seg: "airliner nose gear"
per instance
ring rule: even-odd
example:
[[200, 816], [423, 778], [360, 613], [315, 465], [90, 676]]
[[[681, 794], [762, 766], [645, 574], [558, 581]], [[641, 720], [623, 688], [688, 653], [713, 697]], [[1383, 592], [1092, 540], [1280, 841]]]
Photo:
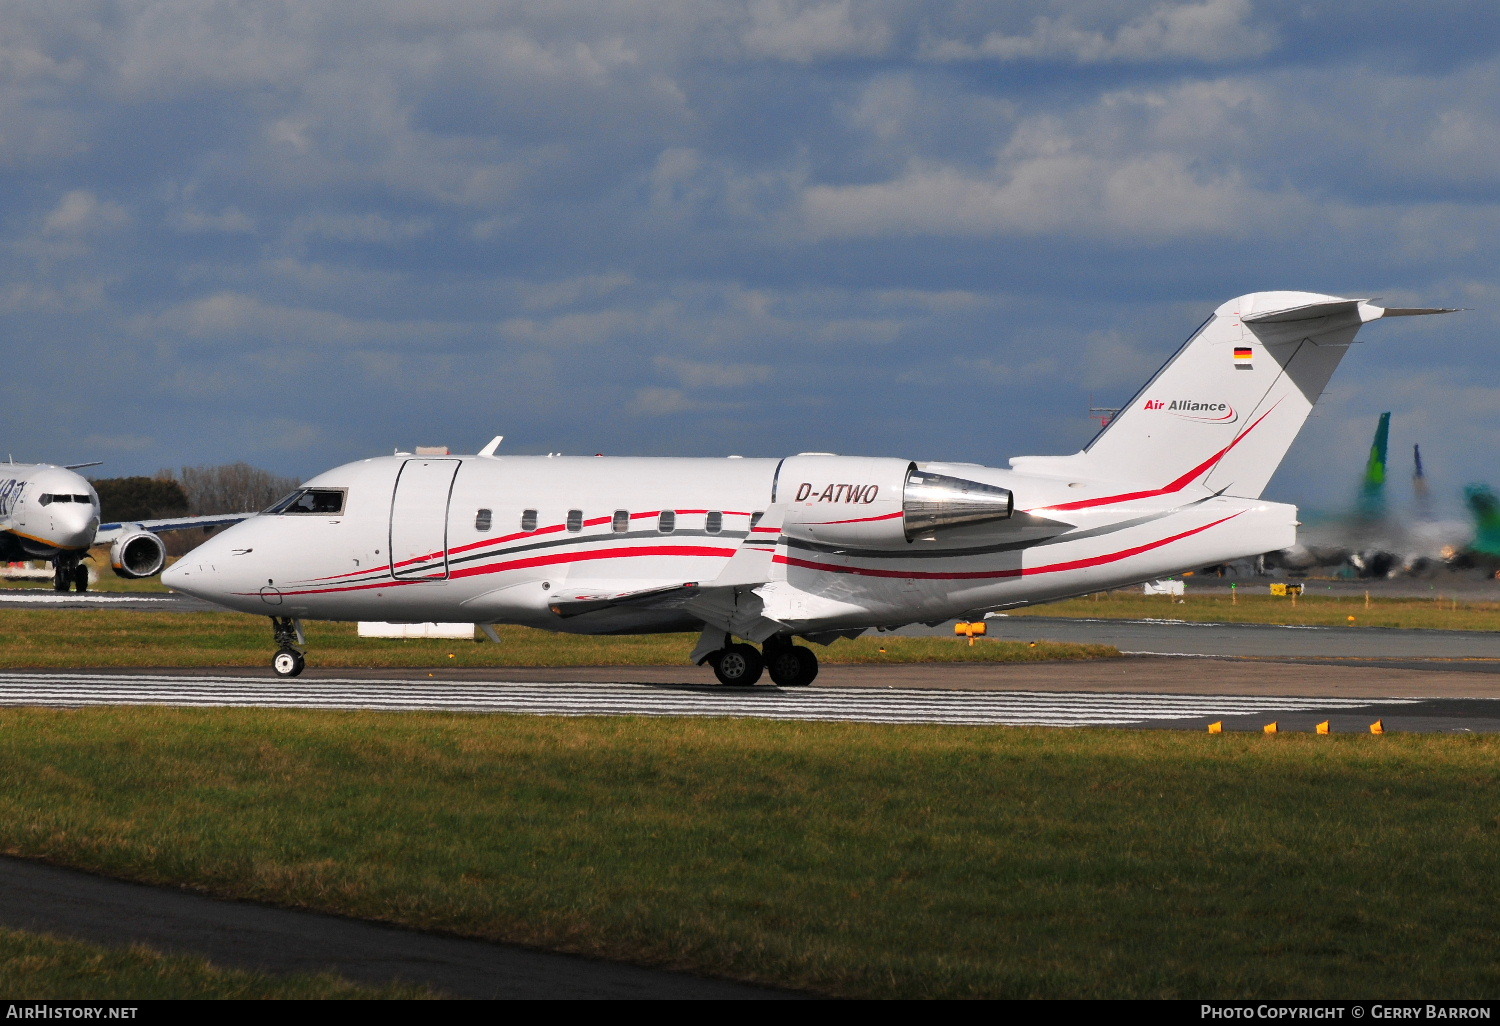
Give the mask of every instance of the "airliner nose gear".
[[305, 640], [300, 621], [289, 617], [271, 617], [274, 639], [279, 648], [273, 657], [272, 667], [277, 676], [286, 678], [298, 676], [305, 667]]
[[88, 569], [82, 566], [77, 558], [60, 557], [54, 562], [54, 590], [58, 592], [67, 592], [71, 589], [81, 593], [88, 590]]

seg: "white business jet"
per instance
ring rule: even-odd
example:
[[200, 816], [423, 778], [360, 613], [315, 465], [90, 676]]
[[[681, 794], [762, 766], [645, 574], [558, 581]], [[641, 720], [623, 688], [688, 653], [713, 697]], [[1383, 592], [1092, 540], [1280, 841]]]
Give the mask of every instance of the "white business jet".
[[243, 520], [248, 514], [193, 517], [101, 524], [98, 495], [88, 480], [74, 471], [94, 464], [63, 465], [0, 463], [0, 561], [44, 560], [53, 563], [55, 591], [87, 590], [88, 573], [82, 562], [93, 545], [110, 544], [111, 569], [122, 578], [142, 578], [159, 574], [165, 562], [166, 549], [158, 534], [165, 531], [222, 526]]
[[1290, 546], [1295, 542], [1296, 508], [1258, 498], [1362, 324], [1377, 318], [1444, 311], [1384, 308], [1370, 301], [1296, 292], [1245, 295], [1222, 305], [1085, 450], [1069, 456], [1013, 458], [1009, 468], [811, 453], [781, 459], [581, 458], [497, 455], [498, 438], [476, 456], [428, 457], [400, 454], [349, 464], [318, 476], [278, 504], [201, 545], [162, 575], [170, 588], [273, 620], [275, 673], [292, 677], [304, 669], [303, 619], [470, 622], [519, 624], [585, 634], [700, 631], [691, 660], [710, 663], [722, 684], [752, 685], [766, 669], [777, 685], [806, 685], [817, 674], [817, 658], [798, 638], [821, 644], [919, 621], [931, 624], [1118, 587]]

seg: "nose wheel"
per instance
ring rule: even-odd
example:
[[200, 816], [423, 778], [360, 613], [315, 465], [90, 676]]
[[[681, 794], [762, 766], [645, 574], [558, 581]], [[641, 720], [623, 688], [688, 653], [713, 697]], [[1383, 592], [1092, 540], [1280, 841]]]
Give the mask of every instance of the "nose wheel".
[[298, 676], [305, 669], [305, 638], [299, 621], [289, 617], [271, 617], [275, 642], [279, 647], [272, 660], [272, 669], [278, 677], [287, 678]]
[[80, 593], [86, 591], [88, 587], [88, 569], [75, 560], [65, 560], [60, 557], [54, 565], [54, 577], [53, 582], [54, 590], [58, 592], [67, 592], [73, 589]]

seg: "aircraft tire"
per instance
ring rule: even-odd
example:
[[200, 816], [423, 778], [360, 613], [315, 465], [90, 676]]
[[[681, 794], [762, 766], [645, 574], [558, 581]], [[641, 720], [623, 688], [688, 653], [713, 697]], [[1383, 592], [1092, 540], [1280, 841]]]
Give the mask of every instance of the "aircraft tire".
[[298, 676], [305, 667], [305, 658], [301, 653], [289, 648], [283, 648], [277, 652], [273, 658], [272, 664], [273, 670], [278, 677], [287, 678]]
[[717, 653], [711, 658], [715, 675], [722, 684], [730, 686], [753, 686], [759, 679], [765, 667], [765, 662], [760, 653], [751, 646], [742, 644], [733, 644]]
[[86, 567], [80, 565], [74, 568], [72, 575], [72, 582], [74, 590], [79, 593], [87, 592], [89, 584], [88, 571]]
[[767, 654], [766, 659], [767, 669], [773, 682], [783, 687], [807, 686], [816, 678], [819, 668], [817, 657], [810, 649], [802, 646], [786, 646]]
[[54, 577], [53, 586], [55, 591], [60, 592], [67, 592], [70, 588], [71, 583], [70, 578], [67, 572], [59, 568], [54, 571]]

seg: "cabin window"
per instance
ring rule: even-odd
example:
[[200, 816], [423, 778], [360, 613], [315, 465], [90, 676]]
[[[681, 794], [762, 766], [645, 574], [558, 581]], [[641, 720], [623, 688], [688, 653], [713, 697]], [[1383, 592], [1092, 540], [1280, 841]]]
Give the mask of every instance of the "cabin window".
[[749, 524], [752, 529], [760, 522], [764, 514], [763, 511], [758, 511], [751, 514]]
[[711, 511], [707, 514], [706, 523], [706, 531], [711, 534], [717, 534], [722, 530], [723, 516], [722, 512], [718, 511]]
[[675, 528], [675, 511], [671, 510], [664, 510], [659, 513], [658, 528], [659, 532], [665, 534], [674, 532]]
[[297, 515], [341, 515], [345, 510], [346, 488], [304, 488], [298, 490], [276, 503], [264, 512], [268, 515], [286, 514]]
[[616, 533], [624, 533], [628, 531], [629, 525], [629, 513], [625, 510], [616, 510], [613, 514], [611, 524], [612, 531]]
[[481, 508], [477, 510], [475, 520], [475, 529], [479, 532], [487, 532], [491, 529], [492, 523], [492, 510], [487, 508]]
[[538, 522], [538, 511], [534, 509], [528, 509], [523, 511], [521, 519], [521, 530], [525, 532], [530, 532], [535, 530]]
[[567, 512], [567, 530], [574, 533], [581, 531], [583, 524], [583, 514], [581, 510], [574, 509]]

